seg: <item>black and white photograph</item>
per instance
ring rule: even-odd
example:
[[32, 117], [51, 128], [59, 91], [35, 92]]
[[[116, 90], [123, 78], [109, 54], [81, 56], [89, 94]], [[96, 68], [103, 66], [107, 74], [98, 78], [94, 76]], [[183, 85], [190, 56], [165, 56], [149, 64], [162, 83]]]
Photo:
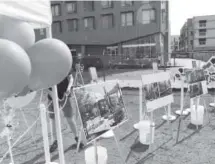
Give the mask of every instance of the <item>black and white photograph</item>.
[[186, 82], [190, 84], [196, 83], [197, 82], [206, 81], [206, 77], [205, 72], [203, 69], [196, 69], [198, 70], [194, 70], [190, 72], [188, 72], [185, 74], [186, 78]]
[[158, 72], [158, 73], [142, 75], [142, 82], [143, 86], [142, 86], [144, 98], [145, 99], [144, 101], [146, 104], [147, 111], [150, 112], [154, 110], [158, 109], [167, 105], [173, 103], [173, 96], [171, 80], [170, 75], [168, 72]]
[[143, 90], [145, 94], [145, 98], [147, 101], [151, 101], [167, 96], [172, 94], [172, 91], [171, 84], [170, 80], [168, 80], [161, 82], [157, 82], [150, 84], [148, 84], [143, 86]]
[[128, 120], [128, 115], [125, 107], [121, 93], [121, 89], [116, 81], [106, 81], [108, 82], [104, 82], [95, 84], [87, 85], [83, 87], [77, 88], [74, 90], [74, 94], [77, 101], [77, 106], [79, 110], [84, 131], [86, 136], [87, 142], [90, 142], [97, 138], [109, 130], [113, 129], [123, 123]]
[[[144, 164], [215, 164], [215, 114], [215, 44], [215, 0], [72, 0], [0, 0], [0, 164]], [[197, 114], [196, 121], [202, 124], [200, 129], [198, 124], [196, 131], [190, 125]], [[198, 113], [192, 110], [192, 105], [199, 103]], [[195, 103], [192, 98], [199, 100]]]
[[203, 87], [201, 82], [197, 82], [197, 83], [190, 84], [189, 86], [190, 94], [190, 98], [194, 98], [198, 96], [203, 95]]

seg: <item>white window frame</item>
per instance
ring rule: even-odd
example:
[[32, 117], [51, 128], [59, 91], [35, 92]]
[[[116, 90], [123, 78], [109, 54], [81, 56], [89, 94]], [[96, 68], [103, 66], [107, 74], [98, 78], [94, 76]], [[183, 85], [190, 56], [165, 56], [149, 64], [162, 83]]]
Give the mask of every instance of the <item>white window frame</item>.
[[[78, 31], [78, 19], [67, 19], [68, 31], [73, 32]], [[70, 20], [72, 22], [76, 22], [76, 28], [73, 27], [73, 30], [69, 30], [69, 24]], [[74, 26], [74, 24], [72, 23], [70, 24]]]
[[[142, 12], [142, 24], [149, 24], [156, 21], [156, 10], [154, 9], [143, 9]], [[143, 17], [147, 14], [148, 14], [149, 17], [146, 19]], [[146, 13], [147, 11], [148, 13]]]
[[121, 1], [121, 6], [124, 7], [129, 6], [133, 6], [133, 1], [131, 0], [127, 0], [125, 1]]
[[[55, 16], [60, 16], [61, 14], [61, 5], [59, 4], [53, 4], [51, 7], [52, 15]], [[57, 13], [57, 14], [56, 15], [56, 13]]]
[[[95, 28], [95, 18], [93, 17], [85, 17], [84, 19], [84, 29], [87, 30], [94, 30]], [[92, 19], [93, 23], [92, 21], [93, 25], [92, 29], [91, 27], [90, 29], [87, 25], [87, 28], [85, 25], [88, 24], [88, 19]]]
[[207, 42], [205, 38], [204, 40], [202, 39], [203, 40], [199, 39], [199, 45], [206, 45], [206, 41]]
[[[134, 13], [132, 12], [124, 12], [122, 13], [121, 14], [121, 26], [125, 27], [128, 26], [133, 26], [134, 24]], [[130, 21], [128, 21], [128, 15], [131, 14], [132, 18], [132, 20]]]
[[[66, 7], [67, 13], [76, 13], [77, 11], [77, 2], [75, 1], [71, 2], [66, 2]], [[69, 5], [71, 7], [71, 11], [69, 11]]]
[[103, 0], [105, 1], [101, 1], [102, 8], [112, 8], [113, 6], [113, 1], [111, 0]]

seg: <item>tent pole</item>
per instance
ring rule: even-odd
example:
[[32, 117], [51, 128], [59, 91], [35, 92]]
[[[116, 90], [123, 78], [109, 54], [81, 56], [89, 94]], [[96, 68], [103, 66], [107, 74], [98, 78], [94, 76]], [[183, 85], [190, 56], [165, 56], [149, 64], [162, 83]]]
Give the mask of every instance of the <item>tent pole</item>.
[[[61, 126], [60, 112], [59, 107], [58, 96], [57, 91], [57, 87], [55, 84], [52, 88], [52, 92], [53, 102], [55, 117], [56, 123], [56, 130], [57, 134], [58, 146], [59, 156], [60, 164], [65, 164], [64, 150], [63, 145], [62, 135]], [[49, 28], [46, 28], [46, 34], [47, 38], [52, 38], [52, 31], [51, 27], [47, 27]]]

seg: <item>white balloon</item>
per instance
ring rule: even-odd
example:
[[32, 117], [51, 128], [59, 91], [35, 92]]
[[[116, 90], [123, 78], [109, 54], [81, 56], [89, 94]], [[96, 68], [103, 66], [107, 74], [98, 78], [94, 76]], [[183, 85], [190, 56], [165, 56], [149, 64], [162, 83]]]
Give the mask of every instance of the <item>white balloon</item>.
[[32, 102], [36, 96], [36, 91], [34, 92], [32, 92], [24, 96], [14, 97], [14, 96], [10, 98], [7, 99], [6, 102], [9, 106], [16, 109], [18, 108], [22, 108], [26, 106]]
[[26, 52], [17, 44], [11, 41], [3, 39], [0, 39], [0, 99], [5, 98], [6, 98], [22, 91], [24, 87], [28, 84], [31, 73], [31, 63], [29, 58]]
[[0, 38], [9, 40], [14, 42], [21, 46], [22, 48], [26, 50], [30, 47], [35, 43], [35, 34], [34, 30], [32, 26], [26, 22], [9, 18], [10, 17], [2, 16], [0, 18]]

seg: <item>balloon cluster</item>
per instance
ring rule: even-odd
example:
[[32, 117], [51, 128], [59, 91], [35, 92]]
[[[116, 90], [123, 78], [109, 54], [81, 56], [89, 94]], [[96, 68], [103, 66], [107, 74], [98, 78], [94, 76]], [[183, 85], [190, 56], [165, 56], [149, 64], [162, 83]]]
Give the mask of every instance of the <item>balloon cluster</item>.
[[70, 50], [65, 43], [59, 40], [50, 38], [41, 40], [35, 43], [35, 35], [34, 30], [32, 26], [26, 22], [12, 19], [8, 17], [0, 17], [0, 100], [26, 91], [25, 89], [34, 91], [47, 88], [57, 84], [63, 80], [68, 74], [72, 66], [72, 56]]

